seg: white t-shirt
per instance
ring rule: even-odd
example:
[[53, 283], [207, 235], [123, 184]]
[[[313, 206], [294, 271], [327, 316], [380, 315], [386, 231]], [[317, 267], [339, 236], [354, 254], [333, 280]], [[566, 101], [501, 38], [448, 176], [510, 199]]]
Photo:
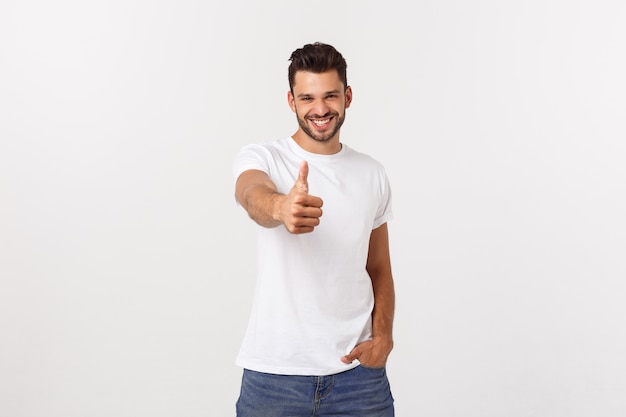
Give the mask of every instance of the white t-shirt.
[[321, 155], [305, 151], [291, 138], [246, 146], [234, 157], [233, 172], [235, 180], [246, 170], [254, 169], [266, 172], [282, 194], [287, 194], [297, 179], [301, 161], [306, 160], [309, 165], [308, 181], [310, 194], [323, 198], [323, 213], [319, 225], [310, 233], [295, 235], [288, 232], [284, 226], [269, 228], [258, 226], [258, 272], [254, 298], [248, 328], [236, 361], [239, 366], [261, 372], [288, 375], [329, 375], [350, 369], [359, 363], [347, 365], [339, 360], [361, 342], [371, 338], [371, 314], [374, 301], [371, 280], [365, 268], [371, 231], [392, 219], [390, 186], [383, 166], [371, 157], [353, 150], [344, 144], [340, 152], [332, 155]]

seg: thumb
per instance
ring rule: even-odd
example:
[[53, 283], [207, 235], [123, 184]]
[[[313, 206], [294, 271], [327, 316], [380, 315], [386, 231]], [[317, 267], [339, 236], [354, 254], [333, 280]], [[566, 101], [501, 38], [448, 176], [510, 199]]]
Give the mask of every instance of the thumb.
[[348, 354], [342, 357], [341, 356], [341, 361], [346, 364], [350, 364], [359, 357], [359, 350], [357, 345], [349, 354]]
[[295, 185], [299, 190], [308, 194], [309, 187], [308, 186], [308, 177], [309, 169], [307, 161], [302, 161], [299, 168], [299, 175]]

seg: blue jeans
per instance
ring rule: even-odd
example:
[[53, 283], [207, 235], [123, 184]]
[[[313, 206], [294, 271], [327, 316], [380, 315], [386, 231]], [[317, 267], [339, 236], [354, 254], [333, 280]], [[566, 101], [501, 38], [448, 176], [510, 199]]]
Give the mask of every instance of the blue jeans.
[[340, 417], [394, 417], [393, 399], [385, 368], [369, 368], [361, 365], [351, 370], [328, 376], [292, 376], [268, 374], [244, 369], [240, 396], [236, 405], [237, 417], [323, 417], [327, 416]]

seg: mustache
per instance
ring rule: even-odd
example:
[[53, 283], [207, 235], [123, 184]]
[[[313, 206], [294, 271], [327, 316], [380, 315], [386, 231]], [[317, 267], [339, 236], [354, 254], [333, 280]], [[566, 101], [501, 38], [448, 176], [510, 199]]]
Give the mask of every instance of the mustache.
[[338, 116], [338, 113], [337, 112], [329, 111], [322, 115], [314, 114], [309, 114], [304, 117], [307, 119], [321, 119], [336, 116], [334, 117]]

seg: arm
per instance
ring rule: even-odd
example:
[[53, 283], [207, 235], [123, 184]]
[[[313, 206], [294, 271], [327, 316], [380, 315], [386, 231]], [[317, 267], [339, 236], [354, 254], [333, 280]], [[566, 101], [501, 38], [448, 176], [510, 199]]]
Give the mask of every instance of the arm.
[[366, 267], [372, 281], [374, 296], [374, 306], [372, 314], [372, 339], [362, 343], [355, 347], [350, 354], [342, 358], [343, 363], [350, 363], [356, 359], [366, 366], [375, 367], [384, 367], [388, 357], [393, 347], [393, 341], [392, 330], [395, 306], [395, 294], [390, 259], [387, 223], [372, 231], [370, 238], [368, 257]]
[[288, 194], [279, 193], [276, 186], [265, 172], [258, 170], [249, 170], [242, 173], [237, 180], [235, 190], [235, 197], [251, 218], [259, 225], [270, 228], [283, 224], [290, 233], [298, 234], [311, 232], [319, 223], [319, 218], [322, 214], [321, 207], [323, 203], [321, 198], [309, 195], [307, 178], [308, 174], [308, 164], [304, 161], [300, 167], [298, 179]]

